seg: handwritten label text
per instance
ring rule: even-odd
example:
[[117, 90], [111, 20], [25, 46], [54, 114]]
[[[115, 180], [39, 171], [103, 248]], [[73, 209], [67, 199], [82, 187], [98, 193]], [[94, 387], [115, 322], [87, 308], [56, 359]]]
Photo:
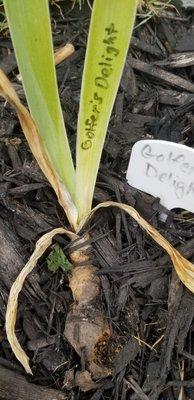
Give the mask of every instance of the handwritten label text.
[[127, 173], [127, 179], [129, 184], [148, 193], [160, 198], [162, 204], [168, 209], [181, 208], [194, 212], [194, 150], [186, 146], [169, 142], [157, 140], [143, 140], [136, 143], [133, 147]]

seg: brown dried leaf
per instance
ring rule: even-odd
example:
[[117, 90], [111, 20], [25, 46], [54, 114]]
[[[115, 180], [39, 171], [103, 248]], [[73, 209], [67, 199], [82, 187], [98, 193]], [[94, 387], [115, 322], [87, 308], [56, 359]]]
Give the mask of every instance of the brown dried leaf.
[[8, 340], [13, 351], [16, 357], [24, 367], [27, 373], [32, 373], [30, 366], [28, 361], [29, 359], [26, 354], [21, 347], [15, 334], [15, 327], [17, 312], [18, 300], [18, 296], [23, 286], [25, 280], [28, 275], [33, 269], [35, 267], [38, 260], [44, 253], [51, 244], [53, 237], [57, 234], [65, 234], [72, 239], [76, 239], [77, 235], [63, 228], [56, 228], [49, 232], [44, 235], [37, 241], [35, 249], [29, 260], [18, 276], [11, 288], [8, 300], [6, 315], [6, 331]]
[[[180, 254], [157, 230], [144, 219], [140, 216], [138, 212], [132, 207], [128, 205], [122, 203], [118, 203], [111, 201], [107, 201], [109, 202], [102, 203], [98, 205], [91, 211], [90, 215], [86, 218], [84, 222], [86, 222], [94, 213], [96, 211], [101, 208], [111, 207], [115, 207], [119, 208], [124, 211], [137, 221], [141, 227], [145, 229], [148, 234], [168, 253], [174, 266], [177, 273], [180, 279], [189, 290], [194, 294], [194, 265]], [[78, 233], [83, 225], [83, 221], [78, 229]]]
[[69, 43], [66, 44], [66, 45], [62, 47], [57, 49], [54, 54], [54, 57], [55, 65], [57, 65], [63, 61], [67, 58], [74, 53], [75, 49], [73, 45]]
[[27, 109], [24, 107], [15, 91], [10, 82], [1, 69], [0, 72], [0, 96], [4, 97], [16, 110], [22, 128], [31, 150], [38, 163], [44, 174], [48, 180], [55, 191], [59, 202], [63, 208], [73, 228], [76, 229], [77, 211], [66, 188], [57, 175], [50, 160], [49, 156], [45, 148], [39, 135], [35, 124]]

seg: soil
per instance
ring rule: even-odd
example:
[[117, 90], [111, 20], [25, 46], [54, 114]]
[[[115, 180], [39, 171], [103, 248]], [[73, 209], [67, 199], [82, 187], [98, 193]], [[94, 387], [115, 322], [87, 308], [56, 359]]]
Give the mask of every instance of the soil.
[[[113, 376], [98, 381], [91, 389], [83, 359], [78, 357], [63, 336], [67, 312], [72, 305], [72, 296], [68, 284], [68, 276], [61, 268], [55, 273], [50, 272], [47, 265], [48, 251], [27, 281], [20, 297], [17, 321], [17, 337], [30, 358], [33, 376], [27, 376], [13, 355], [7, 340], [4, 326], [6, 305], [10, 286], [32, 252], [38, 237], [57, 226], [68, 224], [52, 190], [34, 161], [23, 135], [15, 113], [2, 99], [0, 105], [0, 257], [0, 399], [58, 399], [93, 400], [108, 399], [119, 400], [132, 399], [153, 400], [194, 399], [194, 296], [180, 283], [168, 257], [132, 219], [119, 210], [100, 210], [84, 230], [90, 232], [92, 248], [91, 260], [98, 270], [102, 285], [101, 300], [111, 328], [113, 339], [104, 351], [102, 342], [99, 346], [99, 353], [104, 363], [113, 368]], [[131, 44], [108, 130], [94, 197], [94, 205], [105, 200], [121, 201], [132, 206], [190, 260], [194, 262], [194, 221], [193, 214], [180, 210], [167, 211], [167, 220], [162, 222], [160, 216], [164, 210], [158, 199], [130, 187], [124, 179], [133, 144], [140, 139], [155, 138], [194, 146], [194, 45], [191, 14], [173, 9], [164, 9], [160, 17], [155, 16], [134, 30]], [[72, 11], [70, 3], [62, 1], [60, 10], [57, 3], [51, 6], [54, 47], [71, 42], [77, 50], [70, 58], [56, 68], [62, 105], [72, 151], [75, 156], [76, 127], [81, 81], [90, 14], [88, 4], [80, 10], [76, 6]], [[0, 66], [6, 73], [25, 103], [25, 97], [21, 83], [17, 78], [18, 71], [9, 34], [2, 33], [0, 39]], [[57, 236], [54, 242], [59, 244], [68, 257], [70, 247], [68, 240], [62, 236]], [[86, 372], [75, 380], [76, 371]], [[116, 347], [119, 351], [116, 359], [112, 357]], [[80, 386], [85, 387], [85, 392], [80, 390]]]

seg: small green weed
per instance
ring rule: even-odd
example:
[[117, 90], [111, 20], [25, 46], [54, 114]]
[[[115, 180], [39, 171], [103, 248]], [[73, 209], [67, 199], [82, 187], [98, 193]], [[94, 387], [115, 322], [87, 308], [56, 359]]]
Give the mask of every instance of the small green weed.
[[58, 244], [54, 244], [51, 248], [52, 249], [48, 257], [47, 258], [47, 264], [48, 268], [52, 273], [56, 273], [59, 268], [61, 268], [66, 274], [70, 273], [72, 269], [72, 265], [68, 260], [60, 246]]

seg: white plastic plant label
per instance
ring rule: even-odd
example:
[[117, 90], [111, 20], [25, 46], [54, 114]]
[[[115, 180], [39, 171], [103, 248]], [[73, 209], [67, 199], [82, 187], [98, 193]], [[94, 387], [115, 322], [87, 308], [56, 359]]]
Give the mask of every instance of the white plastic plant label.
[[161, 204], [170, 210], [174, 208], [181, 208], [189, 211], [194, 212], [194, 149], [188, 147], [184, 145], [174, 143], [160, 140], [140, 140], [133, 147], [127, 172], [127, 180], [130, 185], [145, 192], [160, 198]]
[[192, 8], [193, 10], [194, 6], [194, 0], [181, 0], [178, 2], [180, 6], [180, 2], [182, 6], [182, 7], [187, 8], [185, 9], [190, 8]]

